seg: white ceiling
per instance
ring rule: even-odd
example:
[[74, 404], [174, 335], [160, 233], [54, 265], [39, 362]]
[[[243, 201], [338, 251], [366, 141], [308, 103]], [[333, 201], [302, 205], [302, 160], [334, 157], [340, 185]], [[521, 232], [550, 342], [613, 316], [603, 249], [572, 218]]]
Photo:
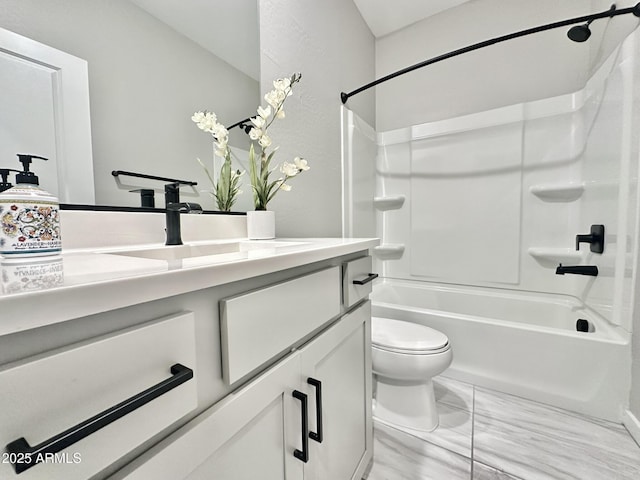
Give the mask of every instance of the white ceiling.
[[213, 53], [252, 78], [259, 81], [259, 35], [257, 5], [257, 0], [241, 0], [223, 1], [201, 0], [130, 0], [134, 3], [161, 21]]
[[353, 0], [375, 37], [381, 37], [450, 8], [457, 6], [470, 0], [395, 0], [391, 1], [379, 0]]

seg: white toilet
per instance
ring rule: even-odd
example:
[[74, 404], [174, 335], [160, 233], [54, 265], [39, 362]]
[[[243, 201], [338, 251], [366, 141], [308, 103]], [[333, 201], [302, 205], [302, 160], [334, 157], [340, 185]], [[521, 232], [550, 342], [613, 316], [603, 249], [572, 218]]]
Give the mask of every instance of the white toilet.
[[439, 423], [432, 380], [433, 377], [443, 372], [451, 363], [453, 355], [447, 336], [437, 330], [418, 324], [385, 318], [372, 317], [372, 361], [374, 376], [374, 395], [375, 399], [373, 415], [382, 422], [421, 431], [433, 431]]

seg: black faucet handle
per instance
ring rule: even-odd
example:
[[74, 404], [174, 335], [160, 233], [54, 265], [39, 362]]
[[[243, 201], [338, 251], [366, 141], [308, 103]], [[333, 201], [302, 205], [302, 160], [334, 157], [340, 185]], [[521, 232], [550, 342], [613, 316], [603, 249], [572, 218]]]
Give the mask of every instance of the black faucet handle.
[[580, 250], [579, 249], [580, 243], [590, 243], [592, 242], [592, 238], [591, 234], [579, 234], [577, 235], [576, 236], [576, 241], [575, 243], [576, 247], [576, 251]]
[[576, 235], [576, 250], [579, 250], [580, 243], [590, 243], [590, 251], [594, 253], [598, 253], [602, 254], [604, 249], [604, 234], [605, 232], [604, 225], [597, 224], [595, 225], [591, 225], [590, 234], [582, 234]]
[[141, 188], [139, 189], [129, 190], [130, 193], [139, 193], [141, 201], [141, 207], [146, 207], [155, 208], [155, 192], [153, 189]]

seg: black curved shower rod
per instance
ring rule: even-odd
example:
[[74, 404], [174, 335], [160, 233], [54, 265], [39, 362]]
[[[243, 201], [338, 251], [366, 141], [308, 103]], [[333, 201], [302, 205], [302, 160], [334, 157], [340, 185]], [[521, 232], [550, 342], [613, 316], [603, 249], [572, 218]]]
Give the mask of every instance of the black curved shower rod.
[[246, 118], [236, 123], [226, 128], [228, 129], [226, 130], [230, 130], [236, 127], [239, 127], [245, 131], [245, 133], [249, 133], [249, 131], [252, 127], [249, 123], [251, 119], [250, 118]]
[[569, 30], [568, 35], [571, 40], [578, 42], [586, 41], [590, 35], [588, 27], [591, 22], [596, 19], [618, 16], [632, 13], [635, 17], [640, 17], [640, 2], [632, 7], [616, 9], [615, 3], [606, 11], [560, 21], [523, 30], [467, 46], [429, 59], [405, 68], [385, 76], [348, 93], [342, 92], [340, 93], [342, 103], [345, 104], [349, 98], [355, 95], [384, 82], [426, 66], [463, 54], [505, 41], [548, 30], [567, 26], [583, 22], [588, 22], [584, 25], [576, 26]]

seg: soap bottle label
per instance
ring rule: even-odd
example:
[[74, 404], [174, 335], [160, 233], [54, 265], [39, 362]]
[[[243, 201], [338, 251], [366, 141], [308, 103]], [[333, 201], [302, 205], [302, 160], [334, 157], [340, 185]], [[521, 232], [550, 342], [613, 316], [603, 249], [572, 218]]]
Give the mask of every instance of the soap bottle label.
[[59, 207], [57, 203], [40, 201], [36, 204], [28, 201], [7, 202], [0, 206], [0, 254], [9, 257], [16, 257], [24, 255], [50, 255], [61, 252], [61, 243], [59, 217]]

